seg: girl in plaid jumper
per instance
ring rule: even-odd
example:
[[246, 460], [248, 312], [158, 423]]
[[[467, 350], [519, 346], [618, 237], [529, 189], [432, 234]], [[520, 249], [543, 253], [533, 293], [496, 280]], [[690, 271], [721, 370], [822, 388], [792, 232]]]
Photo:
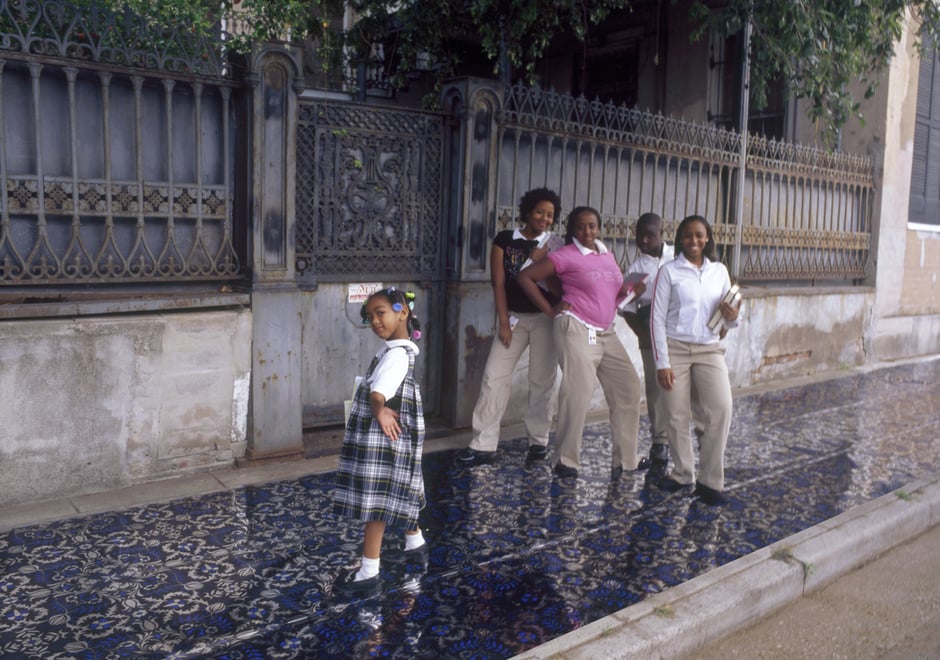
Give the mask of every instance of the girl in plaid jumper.
[[379, 558], [386, 525], [405, 526], [405, 550], [390, 550], [385, 553], [386, 562], [427, 561], [427, 545], [418, 526], [418, 513], [425, 503], [421, 462], [424, 433], [423, 411], [420, 391], [414, 377], [414, 362], [419, 350], [413, 342], [420, 338], [420, 325], [412, 310], [414, 295], [390, 287], [372, 294], [362, 307], [362, 319], [386, 344], [376, 355], [356, 392], [346, 429], [337, 472], [333, 509], [335, 514], [363, 521], [365, 525], [361, 567], [358, 571], [337, 580], [333, 591], [343, 595], [374, 595], [380, 591]]

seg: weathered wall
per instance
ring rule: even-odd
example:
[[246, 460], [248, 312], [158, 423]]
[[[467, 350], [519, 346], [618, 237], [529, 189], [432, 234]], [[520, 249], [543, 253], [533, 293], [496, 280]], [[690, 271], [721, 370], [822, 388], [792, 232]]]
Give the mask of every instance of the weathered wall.
[[847, 148], [866, 145], [876, 162], [876, 181], [879, 197], [876, 203], [875, 281], [876, 289], [869, 349], [873, 360], [892, 360], [940, 352], [940, 233], [915, 231], [908, 228], [911, 173], [913, 158], [919, 65], [910, 27], [906, 30], [877, 93], [862, 109], [871, 128], [866, 132], [851, 130], [846, 133]]
[[203, 468], [227, 464], [245, 453], [250, 367], [251, 314], [247, 309], [189, 313], [6, 322], [0, 323], [0, 433], [0, 460], [4, 475], [0, 482], [0, 506], [111, 489]]
[[[364, 375], [374, 355], [383, 343], [361, 319], [361, 302], [348, 303], [348, 283], [323, 283], [313, 291], [301, 291], [296, 295], [301, 324], [300, 358], [302, 385], [303, 423], [305, 427], [332, 425], [343, 422], [343, 401], [352, 398], [356, 376]], [[415, 367], [427, 413], [433, 413], [437, 397], [432, 389], [432, 379], [437, 377], [429, 371], [429, 365], [438, 370], [442, 367], [434, 349], [439, 343], [439, 329], [429, 311], [432, 306], [431, 293], [416, 283], [382, 281], [382, 286], [394, 286], [416, 293], [413, 312], [421, 322], [423, 335], [417, 344], [420, 351]]]
[[740, 327], [730, 331], [727, 338], [728, 348], [726, 355], [733, 387], [745, 387], [782, 379], [806, 376], [859, 366], [869, 361], [865, 351], [866, 340], [871, 326], [870, 312], [874, 294], [871, 289], [793, 290], [764, 290], [747, 287]]

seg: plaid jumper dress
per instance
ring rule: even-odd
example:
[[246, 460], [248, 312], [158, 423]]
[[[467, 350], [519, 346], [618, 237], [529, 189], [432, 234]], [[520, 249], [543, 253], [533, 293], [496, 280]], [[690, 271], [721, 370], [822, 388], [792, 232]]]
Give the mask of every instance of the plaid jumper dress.
[[[414, 378], [415, 353], [406, 346], [389, 348], [374, 358], [355, 395], [346, 429], [340, 456], [334, 493], [333, 513], [362, 521], [384, 521], [390, 525], [406, 525], [409, 530], [417, 527], [419, 511], [426, 505], [421, 460], [425, 432], [422, 402], [419, 388]], [[373, 418], [370, 401], [371, 391], [367, 382], [387, 350], [406, 350], [408, 354], [408, 372], [396, 395], [385, 404], [400, 414], [398, 422], [402, 431], [397, 441], [390, 440]]]

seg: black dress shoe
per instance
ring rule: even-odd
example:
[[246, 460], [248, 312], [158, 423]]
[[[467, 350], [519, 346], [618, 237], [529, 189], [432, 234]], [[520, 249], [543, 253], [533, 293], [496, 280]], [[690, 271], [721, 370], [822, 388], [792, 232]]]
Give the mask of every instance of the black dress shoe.
[[669, 492], [675, 493], [689, 486], [687, 484], [683, 484], [670, 477], [665, 477], [658, 482], [658, 487]]
[[382, 561], [392, 564], [399, 565], [406, 565], [410, 567], [420, 565], [426, 567], [428, 562], [429, 554], [429, 547], [427, 541], [420, 546], [411, 550], [406, 550], [399, 548], [392, 548], [383, 552], [381, 556]]
[[527, 460], [534, 461], [539, 461], [544, 460], [548, 457], [549, 449], [547, 446], [533, 444], [528, 446], [527, 455]]
[[703, 484], [697, 482], [693, 493], [698, 496], [702, 502], [711, 506], [721, 506], [728, 503], [727, 497], [720, 491], [711, 488]]
[[477, 450], [467, 447], [459, 452], [456, 457], [458, 464], [465, 466], [471, 466], [485, 464], [491, 464], [495, 459], [496, 452], [486, 452]]
[[658, 464], [664, 465], [668, 463], [669, 452], [669, 448], [667, 444], [656, 443], [650, 446], [649, 459], [654, 466]]
[[[619, 480], [623, 472], [623, 468], [622, 465], [618, 465], [611, 468], [611, 481]], [[642, 469], [641, 467], [637, 469]]]
[[562, 478], [576, 478], [578, 475], [578, 470], [572, 467], [566, 466], [558, 462], [554, 467], [554, 471], [556, 475]]
[[638, 462], [637, 470], [647, 470], [653, 467], [653, 462], [648, 458], [645, 457], [640, 459], [639, 464]]
[[346, 597], [367, 598], [376, 596], [380, 594], [382, 589], [382, 580], [379, 574], [364, 580], [354, 580], [356, 571], [352, 571], [348, 575], [342, 576], [335, 581], [333, 585], [333, 591], [335, 595]]

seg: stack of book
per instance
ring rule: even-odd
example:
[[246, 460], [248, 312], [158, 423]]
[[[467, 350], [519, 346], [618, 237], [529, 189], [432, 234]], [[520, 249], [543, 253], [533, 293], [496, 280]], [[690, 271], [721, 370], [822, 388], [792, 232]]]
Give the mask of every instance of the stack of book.
[[720, 310], [720, 303], [727, 303], [735, 307], [739, 305], [742, 299], [742, 295], [740, 291], [740, 287], [735, 283], [723, 297], [711, 316], [708, 322], [708, 326], [713, 332], [717, 331], [723, 320]]

